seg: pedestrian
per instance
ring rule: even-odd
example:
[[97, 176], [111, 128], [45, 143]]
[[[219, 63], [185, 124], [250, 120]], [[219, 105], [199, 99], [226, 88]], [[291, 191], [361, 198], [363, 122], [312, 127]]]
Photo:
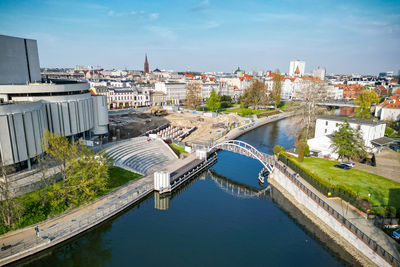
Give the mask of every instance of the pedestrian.
[[35, 228], [36, 236], [39, 237], [40, 237], [39, 233], [39, 229], [37, 225]]

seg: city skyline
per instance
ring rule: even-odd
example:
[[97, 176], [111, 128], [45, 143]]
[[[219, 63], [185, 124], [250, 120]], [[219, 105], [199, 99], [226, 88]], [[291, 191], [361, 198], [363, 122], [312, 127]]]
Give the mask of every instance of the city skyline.
[[400, 4], [396, 1], [365, 1], [339, 2], [333, 6], [323, 0], [317, 3], [311, 1], [301, 2], [282, 1], [265, 3], [261, 1], [241, 2], [203, 0], [199, 1], [171, 2], [152, 1], [148, 3], [116, 1], [112, 3], [105, 1], [71, 1], [67, 3], [52, 1], [1, 1], [0, 6], [0, 34], [30, 38], [37, 40], [40, 54], [40, 66], [45, 67], [72, 67], [76, 65], [100, 65], [108, 69], [143, 69], [143, 56], [147, 53], [151, 69], [173, 69], [179, 71], [200, 71], [231, 72], [239, 66], [246, 70], [272, 70], [279, 68], [281, 72], [289, 72], [289, 61], [297, 59], [306, 61], [306, 72], [309, 73], [318, 66], [326, 68], [327, 73], [345, 73], [376, 74], [385, 71], [394, 71], [396, 75], [400, 67]]

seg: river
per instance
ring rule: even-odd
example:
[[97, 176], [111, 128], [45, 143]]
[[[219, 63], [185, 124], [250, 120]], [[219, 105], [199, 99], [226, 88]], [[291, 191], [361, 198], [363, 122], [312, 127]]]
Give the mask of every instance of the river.
[[[35, 266], [153, 266], [157, 265], [180, 266], [295, 266], [342, 266], [354, 263], [349, 255], [333, 244], [331, 240], [306, 218], [278, 192], [274, 189], [266, 195], [257, 197], [255, 193], [260, 187], [257, 181], [258, 174], [262, 167], [258, 161], [223, 150], [219, 155], [217, 164], [170, 198], [160, 199], [156, 193], [120, 215], [96, 227], [69, 241], [17, 263]], [[268, 124], [243, 135], [240, 139], [249, 143], [264, 152], [272, 154], [272, 148], [276, 143], [288, 148], [293, 146], [294, 138], [288, 134], [292, 118]]]

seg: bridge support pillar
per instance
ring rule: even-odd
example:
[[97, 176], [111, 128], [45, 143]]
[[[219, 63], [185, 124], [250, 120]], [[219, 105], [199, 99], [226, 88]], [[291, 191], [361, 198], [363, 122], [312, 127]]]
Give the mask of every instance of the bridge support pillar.
[[196, 158], [198, 159], [202, 159], [200, 160], [204, 159], [207, 159], [207, 151], [205, 150], [197, 150], [196, 153]]

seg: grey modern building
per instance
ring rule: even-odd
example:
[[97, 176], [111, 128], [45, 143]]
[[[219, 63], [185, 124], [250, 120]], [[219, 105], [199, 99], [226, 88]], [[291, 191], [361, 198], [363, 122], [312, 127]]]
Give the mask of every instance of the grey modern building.
[[89, 83], [58, 80], [41, 80], [37, 41], [0, 35], [0, 159], [4, 165], [16, 164], [19, 168], [31, 166], [31, 159], [43, 152], [40, 143], [45, 130], [75, 139], [83, 137], [88, 138], [94, 135], [108, 135], [108, 116], [106, 96], [98, 95], [92, 96], [89, 91]]

